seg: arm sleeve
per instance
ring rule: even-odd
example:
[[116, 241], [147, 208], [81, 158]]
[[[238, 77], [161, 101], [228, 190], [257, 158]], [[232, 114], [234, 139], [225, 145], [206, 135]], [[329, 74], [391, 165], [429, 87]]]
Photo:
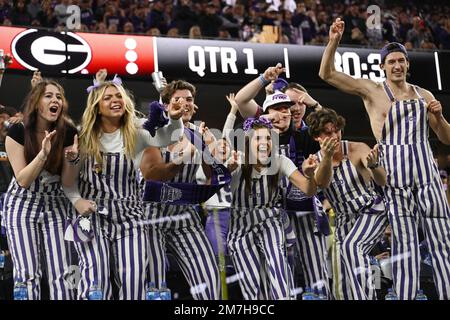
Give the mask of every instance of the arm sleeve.
[[235, 114], [229, 113], [226, 120], [223, 128], [222, 137], [225, 138], [230, 138], [230, 134], [233, 130], [236, 118], [237, 118]]
[[13, 124], [8, 130], [7, 135], [8, 136], [18, 143], [22, 145], [24, 145], [24, 127], [22, 123], [15, 123], [17, 124]]
[[297, 168], [295, 164], [288, 158], [286, 156], [280, 155], [279, 159], [280, 163], [280, 173], [285, 176], [289, 178], [289, 177]]

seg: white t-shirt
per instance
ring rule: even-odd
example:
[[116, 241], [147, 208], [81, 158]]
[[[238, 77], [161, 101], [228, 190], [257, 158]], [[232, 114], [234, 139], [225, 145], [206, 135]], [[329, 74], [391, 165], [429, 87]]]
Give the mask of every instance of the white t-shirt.
[[[259, 172], [253, 168], [251, 177], [254, 179], [257, 179], [264, 175], [270, 174], [273, 175], [279, 172], [279, 179], [285, 176], [289, 178], [292, 173], [297, 169], [296, 165], [288, 158], [286, 156], [277, 154], [274, 157], [273, 163], [271, 167], [264, 168]], [[237, 189], [241, 182], [242, 168], [243, 167], [239, 166], [233, 171], [232, 175], [231, 188], [231, 192], [234, 193]]]

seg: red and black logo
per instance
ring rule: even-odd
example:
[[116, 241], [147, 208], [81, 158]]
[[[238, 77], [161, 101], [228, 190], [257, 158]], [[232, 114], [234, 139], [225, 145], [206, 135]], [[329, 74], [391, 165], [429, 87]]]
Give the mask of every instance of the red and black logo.
[[24, 67], [31, 70], [39, 69], [44, 72], [73, 74], [81, 71], [90, 63], [92, 55], [90, 47], [86, 41], [79, 36], [71, 32], [63, 33], [50, 32], [42, 30], [32, 29], [28, 29], [18, 34], [13, 40], [12, 45], [12, 49], [15, 59]]

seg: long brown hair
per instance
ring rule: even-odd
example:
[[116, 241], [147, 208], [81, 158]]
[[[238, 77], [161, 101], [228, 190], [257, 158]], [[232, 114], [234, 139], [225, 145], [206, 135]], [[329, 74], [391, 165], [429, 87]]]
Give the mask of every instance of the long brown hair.
[[[245, 195], [250, 197], [251, 191], [251, 177], [253, 166], [250, 162], [250, 137], [247, 133], [245, 136], [245, 142], [244, 149], [245, 147], [244, 163], [242, 166], [242, 174], [241, 178], [245, 183]], [[272, 194], [278, 187], [278, 182], [279, 174], [278, 172], [274, 175], [269, 175], [268, 179], [269, 195], [269, 199]], [[253, 124], [252, 127], [253, 130], [264, 128], [270, 130], [269, 128], [261, 124]], [[272, 153], [273, 149], [271, 152]]]
[[49, 132], [56, 130], [56, 134], [51, 141], [52, 146], [51, 151], [43, 168], [52, 174], [60, 174], [62, 170], [62, 166], [64, 157], [63, 152], [65, 138], [68, 126], [73, 126], [67, 115], [68, 109], [68, 104], [62, 86], [54, 80], [44, 79], [35, 85], [31, 90], [25, 100], [24, 107], [24, 151], [26, 162], [30, 163], [40, 151], [42, 146], [42, 141], [38, 141], [37, 130], [37, 121], [39, 114], [39, 106], [40, 100], [45, 93], [47, 85], [53, 85], [58, 88], [62, 99], [62, 110], [57, 120], [48, 129]]

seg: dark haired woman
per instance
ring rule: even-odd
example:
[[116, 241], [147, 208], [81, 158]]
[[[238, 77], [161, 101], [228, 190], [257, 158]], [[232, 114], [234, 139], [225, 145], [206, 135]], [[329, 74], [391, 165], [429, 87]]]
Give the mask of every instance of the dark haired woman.
[[[68, 281], [69, 257], [67, 244], [64, 240], [64, 226], [66, 218], [66, 202], [61, 186], [61, 176], [70, 164], [64, 157], [64, 152], [70, 150], [76, 138], [76, 131], [67, 115], [68, 107], [63, 88], [56, 82], [49, 80], [43, 80], [33, 86], [25, 102], [23, 123], [14, 124], [9, 130], [5, 143], [6, 151], [14, 172], [14, 177], [9, 186], [5, 200], [4, 216], [10, 250], [13, 259], [15, 280], [23, 282], [27, 285], [29, 300], [40, 299], [41, 289], [42, 266], [46, 265], [51, 299], [65, 300], [73, 298], [72, 288]], [[40, 259], [45, 256], [45, 263]], [[46, 253], [41, 254], [42, 248]]]
[[289, 158], [272, 152], [271, 130], [272, 124], [264, 118], [255, 119], [251, 117], [244, 122], [245, 140], [245, 159], [243, 164], [239, 164], [238, 156], [235, 152], [228, 166], [232, 174], [231, 190], [233, 195], [230, 228], [228, 236], [229, 251], [237, 274], [241, 274], [239, 280], [241, 289], [245, 300], [270, 299], [288, 299], [293, 295], [290, 291], [292, 275], [286, 259], [286, 242], [281, 211], [276, 205], [280, 187], [280, 180], [285, 176], [296, 186], [306, 194], [312, 197], [316, 192], [316, 184], [313, 177], [316, 164], [315, 156], [311, 156], [303, 162], [303, 174], [298, 171], [296, 166]]

